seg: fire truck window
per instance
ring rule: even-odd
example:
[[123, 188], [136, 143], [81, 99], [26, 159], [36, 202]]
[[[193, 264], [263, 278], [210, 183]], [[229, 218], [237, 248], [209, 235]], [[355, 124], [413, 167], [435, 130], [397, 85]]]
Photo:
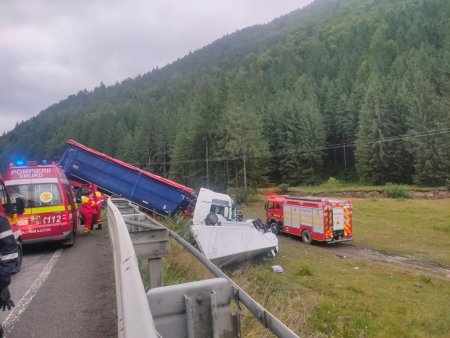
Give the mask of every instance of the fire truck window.
[[268, 209], [273, 209], [274, 207], [274, 203], [270, 201], [268, 203]]
[[276, 209], [281, 209], [280, 204], [278, 203], [276, 203]]

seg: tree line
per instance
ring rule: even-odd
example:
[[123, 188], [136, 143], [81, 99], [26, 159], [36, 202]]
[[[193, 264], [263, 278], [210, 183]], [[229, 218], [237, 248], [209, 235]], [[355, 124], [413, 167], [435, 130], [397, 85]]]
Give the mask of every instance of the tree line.
[[196, 188], [203, 186], [221, 189], [285, 183], [295, 185], [319, 183], [331, 176], [344, 180], [383, 184], [390, 182], [437, 186], [445, 183], [450, 171], [450, 19], [450, 2], [443, 0], [403, 0], [394, 2], [385, 0], [318, 0], [303, 9], [282, 17], [267, 25], [251, 27], [227, 36], [165, 67], [109, 87], [102, 84], [92, 91], [84, 90], [50, 107], [35, 117], [16, 126], [14, 130], [0, 138], [0, 158], [3, 166], [17, 157], [58, 160], [67, 139], [72, 138], [95, 149], [152, 172]]

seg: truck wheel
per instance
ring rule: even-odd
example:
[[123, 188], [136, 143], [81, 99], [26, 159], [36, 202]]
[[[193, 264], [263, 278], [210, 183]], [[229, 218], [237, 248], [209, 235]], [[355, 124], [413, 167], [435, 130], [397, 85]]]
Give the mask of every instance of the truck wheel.
[[312, 240], [311, 234], [308, 230], [304, 230], [302, 233], [302, 239], [305, 244], [311, 244]]
[[206, 225], [214, 225], [218, 223], [218, 216], [214, 213], [209, 213], [206, 218], [205, 221]]
[[276, 235], [278, 235], [280, 233], [280, 229], [278, 223], [274, 221], [273, 220], [270, 224], [271, 231]]
[[13, 273], [18, 273], [21, 269], [22, 262], [23, 258], [23, 250], [22, 243], [17, 241], [18, 251], [17, 265]]

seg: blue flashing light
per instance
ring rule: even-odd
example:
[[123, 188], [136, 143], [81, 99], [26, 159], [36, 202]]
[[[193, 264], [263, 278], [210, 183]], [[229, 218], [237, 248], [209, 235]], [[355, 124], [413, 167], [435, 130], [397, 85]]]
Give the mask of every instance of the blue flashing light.
[[42, 165], [46, 165], [47, 163], [47, 161], [46, 160], [42, 160]]
[[16, 163], [16, 166], [23, 166], [24, 165], [24, 161], [21, 160], [17, 160], [19, 161], [16, 161], [15, 165]]

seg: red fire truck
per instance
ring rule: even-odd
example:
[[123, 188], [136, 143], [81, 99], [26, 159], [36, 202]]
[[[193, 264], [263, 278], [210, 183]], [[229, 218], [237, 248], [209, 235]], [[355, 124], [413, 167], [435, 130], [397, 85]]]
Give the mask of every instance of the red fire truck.
[[296, 197], [281, 195], [270, 195], [265, 205], [267, 223], [275, 234], [284, 233], [300, 236], [304, 242], [309, 244], [313, 241], [327, 242], [330, 243], [352, 240], [352, 205], [350, 201], [341, 201], [324, 198]]
[[73, 245], [74, 237], [76, 233], [79, 222], [79, 218], [78, 207], [70, 184], [63, 171], [55, 164], [48, 165], [46, 164], [40, 165], [35, 161], [30, 161], [25, 164], [19, 163], [13, 164], [5, 171], [4, 180], [7, 189], [13, 201], [18, 197], [24, 198], [25, 209], [24, 213], [18, 217], [18, 222], [19, 227], [23, 233], [23, 244], [52, 241], [59, 241], [66, 245]]

